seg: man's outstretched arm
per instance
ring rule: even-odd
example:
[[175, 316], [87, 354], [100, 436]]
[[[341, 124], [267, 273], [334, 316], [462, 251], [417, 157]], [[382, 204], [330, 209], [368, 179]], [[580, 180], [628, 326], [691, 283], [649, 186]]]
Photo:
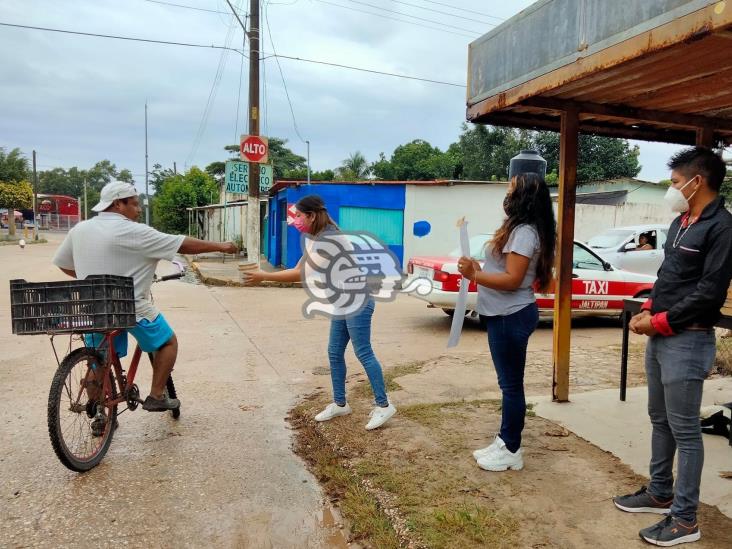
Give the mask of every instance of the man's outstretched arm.
[[179, 253], [186, 254], [197, 254], [211, 252], [220, 252], [224, 253], [235, 254], [239, 251], [236, 245], [232, 242], [218, 242], [206, 241], [186, 236], [178, 250]]

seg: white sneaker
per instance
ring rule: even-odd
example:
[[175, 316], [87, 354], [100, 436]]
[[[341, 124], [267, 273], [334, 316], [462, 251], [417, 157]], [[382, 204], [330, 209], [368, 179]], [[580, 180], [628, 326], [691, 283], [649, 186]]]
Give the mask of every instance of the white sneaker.
[[499, 448], [499, 440], [501, 444], [503, 442], [499, 435], [496, 435], [492, 443], [488, 446], [474, 451], [473, 456], [476, 460], [489, 455]]
[[480, 468], [489, 471], [505, 471], [509, 469], [516, 470], [520, 470], [524, 467], [522, 449], [520, 448], [514, 453], [509, 451], [506, 447], [504, 442], [497, 436], [497, 446], [492, 452], [477, 459], [477, 463]]
[[315, 421], [322, 422], [330, 420], [336, 417], [350, 414], [353, 411], [348, 403], [346, 403], [345, 406], [340, 406], [335, 403], [331, 403], [322, 411], [315, 416]]
[[397, 411], [396, 407], [391, 403], [386, 407], [375, 407], [370, 413], [370, 419], [366, 427], [367, 430], [372, 430], [381, 426], [393, 416], [394, 416]]

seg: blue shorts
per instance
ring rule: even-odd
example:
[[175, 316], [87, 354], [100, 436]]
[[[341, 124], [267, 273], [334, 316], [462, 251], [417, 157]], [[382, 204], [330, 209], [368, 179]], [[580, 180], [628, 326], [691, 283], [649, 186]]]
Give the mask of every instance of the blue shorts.
[[[174, 335], [173, 331], [162, 314], [160, 314], [151, 322], [145, 318], [138, 322], [135, 327], [119, 334], [114, 340], [114, 346], [117, 355], [121, 358], [128, 354], [128, 341], [127, 332], [131, 333], [135, 338], [142, 351], [148, 353], [156, 352], [166, 344], [167, 344]], [[103, 334], [97, 333], [84, 335], [84, 340], [87, 347], [99, 347], [103, 341]]]

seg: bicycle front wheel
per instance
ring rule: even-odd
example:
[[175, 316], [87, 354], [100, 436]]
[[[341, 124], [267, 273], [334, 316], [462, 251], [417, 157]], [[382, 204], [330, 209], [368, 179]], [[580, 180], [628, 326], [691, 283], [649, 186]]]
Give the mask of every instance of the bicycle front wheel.
[[100, 377], [105, 370], [103, 357], [96, 350], [89, 348], [81, 348], [75, 350], [65, 357], [56, 372], [52, 381], [48, 403], [48, 429], [53, 448], [60, 461], [68, 468], [77, 472], [89, 471], [103, 459], [111, 443], [116, 425], [117, 407], [104, 404], [116, 398], [117, 393], [111, 368], [109, 370], [110, 389], [105, 393], [103, 381]]

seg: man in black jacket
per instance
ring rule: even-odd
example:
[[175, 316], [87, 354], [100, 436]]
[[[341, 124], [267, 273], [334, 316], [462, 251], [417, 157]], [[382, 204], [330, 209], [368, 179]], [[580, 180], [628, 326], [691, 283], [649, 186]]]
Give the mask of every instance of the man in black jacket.
[[[732, 215], [724, 208], [724, 198], [718, 195], [727, 169], [720, 156], [707, 148], [696, 147], [679, 152], [669, 161], [672, 182], [664, 199], [672, 210], [680, 214], [671, 224], [664, 248], [665, 257], [649, 300], [631, 321], [630, 330], [649, 336], [645, 359], [648, 388], [648, 410], [652, 425], [650, 485], [633, 494], [616, 497], [613, 502], [620, 509], [629, 512], [648, 512], [668, 515], [662, 522], [640, 531], [641, 538], [652, 544], [664, 547], [701, 539], [696, 517], [704, 455], [700, 424], [700, 409], [704, 380], [713, 366], [716, 350], [714, 324], [718, 321], [732, 276]], [[677, 484], [674, 491], [673, 462], [678, 449]]]

